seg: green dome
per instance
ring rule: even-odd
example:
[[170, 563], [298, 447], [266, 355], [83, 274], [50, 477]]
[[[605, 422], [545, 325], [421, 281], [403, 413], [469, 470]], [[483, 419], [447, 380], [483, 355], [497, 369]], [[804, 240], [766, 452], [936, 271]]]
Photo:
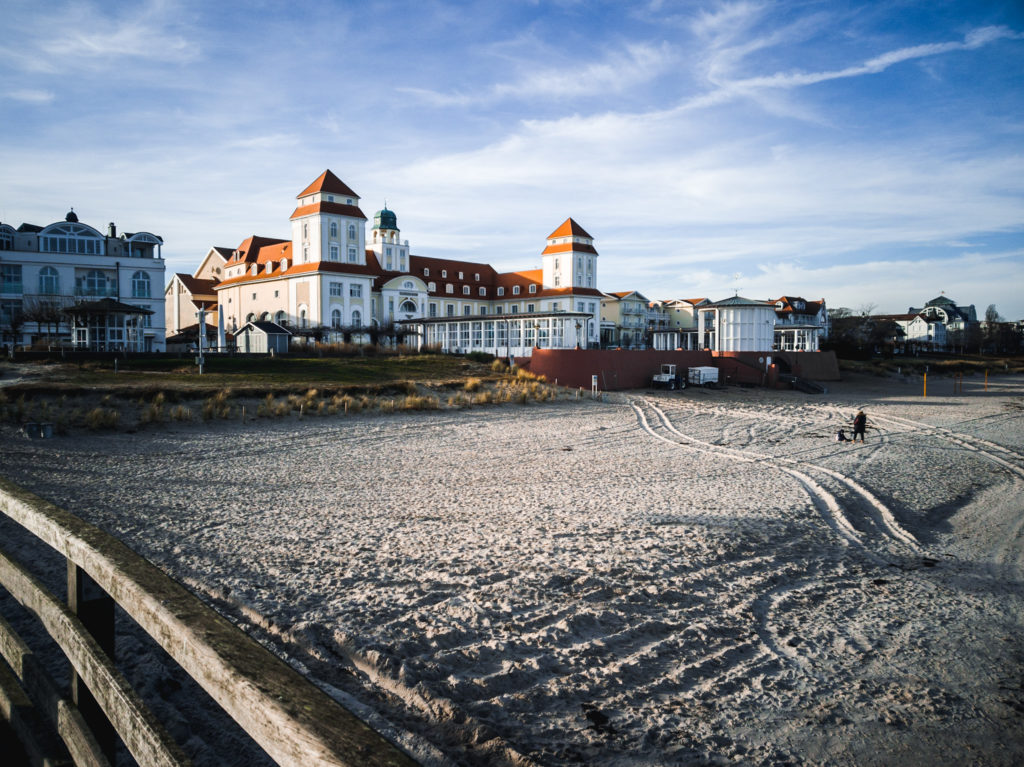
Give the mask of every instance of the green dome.
[[397, 219], [396, 214], [385, 207], [374, 215], [374, 229], [383, 229], [399, 231], [397, 224]]

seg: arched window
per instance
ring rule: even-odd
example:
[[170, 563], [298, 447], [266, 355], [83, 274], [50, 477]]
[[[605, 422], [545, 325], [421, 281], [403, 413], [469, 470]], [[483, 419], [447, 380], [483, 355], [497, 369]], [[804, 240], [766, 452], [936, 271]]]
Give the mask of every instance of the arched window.
[[275, 316], [275, 323], [282, 325], [287, 321], [287, 316], [286, 312], [282, 310], [277, 312]]
[[410, 300], [404, 300], [400, 306], [399, 311], [405, 313], [414, 314], [416, 311], [416, 307], [414, 302]]
[[338, 229], [337, 222], [330, 222], [330, 236], [335, 239], [338, 235]]
[[349, 224], [348, 229], [348, 239], [352, 241], [356, 240], [356, 229], [354, 224]]
[[132, 296], [138, 298], [148, 298], [151, 294], [151, 288], [150, 277], [146, 272], [140, 271], [136, 271], [132, 277]]
[[268, 312], [263, 312], [260, 316], [260, 320], [263, 321], [269, 321], [270, 319], [270, 313]]
[[255, 321], [256, 317], [257, 316], [253, 313], [249, 313], [246, 317], [246, 322], [251, 322]]
[[96, 255], [104, 255], [104, 238], [95, 230], [90, 227], [77, 223], [70, 222], [52, 225], [41, 232], [39, 239], [41, 252], [70, 253]]
[[105, 296], [107, 288], [107, 279], [103, 272], [98, 270], [91, 270], [86, 275], [84, 279], [84, 294], [88, 296]]
[[39, 275], [39, 294], [52, 295], [59, 294], [59, 276], [57, 270], [49, 265], [41, 269]]
[[299, 317], [299, 323], [301, 328], [307, 327], [307, 312], [304, 308], [300, 310]]
[[341, 327], [341, 313], [339, 309], [334, 309], [331, 314], [331, 320], [332, 328], [336, 329]]
[[352, 311], [352, 326], [355, 328], [361, 328], [361, 314], [358, 310]]

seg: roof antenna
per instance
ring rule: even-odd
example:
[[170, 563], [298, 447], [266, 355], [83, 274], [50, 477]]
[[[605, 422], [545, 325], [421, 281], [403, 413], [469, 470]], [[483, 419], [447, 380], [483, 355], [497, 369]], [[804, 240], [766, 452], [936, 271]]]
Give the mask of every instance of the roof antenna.
[[[737, 272], [733, 274], [733, 281], [736, 282], [741, 278], [742, 274], [741, 272]], [[738, 298], [738, 286], [734, 285], [734, 296]]]

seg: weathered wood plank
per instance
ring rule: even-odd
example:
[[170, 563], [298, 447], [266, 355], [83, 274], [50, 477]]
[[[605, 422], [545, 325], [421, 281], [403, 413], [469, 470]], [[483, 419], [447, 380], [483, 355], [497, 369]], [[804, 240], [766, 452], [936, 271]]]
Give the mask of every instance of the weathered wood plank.
[[10, 625], [0, 615], [0, 654], [11, 668], [35, 706], [44, 714], [63, 741], [76, 765], [80, 767], [111, 767], [76, 707], [61, 696], [55, 683], [39, 662], [32, 651], [21, 639]]
[[280, 765], [339, 767], [344, 766], [413, 767], [414, 760], [191, 594], [186, 589], [112, 537], [71, 514], [0, 478], [0, 510], [80, 567], [130, 615]]
[[36, 616], [47, 632], [61, 648], [76, 671], [86, 683], [129, 751], [140, 764], [155, 767], [185, 767], [190, 761], [115, 667], [111, 660], [68, 607], [54, 597], [28, 572], [4, 553], [0, 551], [0, 582], [15, 599]]
[[30, 765], [41, 767], [72, 767], [73, 763], [67, 750], [34, 707], [29, 697], [21, 687], [16, 677], [4, 663], [0, 661], [0, 713], [10, 726], [24, 750]]

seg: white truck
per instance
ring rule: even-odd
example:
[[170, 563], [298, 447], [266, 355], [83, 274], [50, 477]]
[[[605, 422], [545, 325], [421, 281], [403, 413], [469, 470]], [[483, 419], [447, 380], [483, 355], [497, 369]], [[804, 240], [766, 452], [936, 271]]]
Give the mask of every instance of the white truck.
[[676, 365], [672, 364], [662, 364], [660, 372], [654, 375], [652, 379], [652, 388], [666, 388], [673, 390], [680, 388], [685, 388], [686, 382], [681, 376], [677, 374]]
[[688, 368], [688, 381], [691, 386], [698, 386], [711, 387], [717, 385], [719, 380], [718, 369], [712, 366], [697, 366]]

